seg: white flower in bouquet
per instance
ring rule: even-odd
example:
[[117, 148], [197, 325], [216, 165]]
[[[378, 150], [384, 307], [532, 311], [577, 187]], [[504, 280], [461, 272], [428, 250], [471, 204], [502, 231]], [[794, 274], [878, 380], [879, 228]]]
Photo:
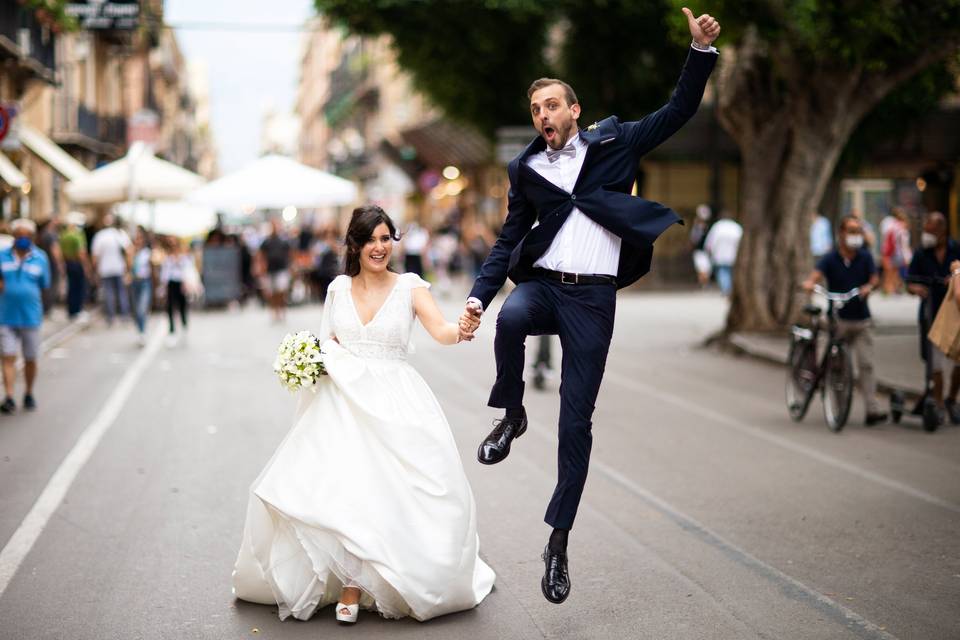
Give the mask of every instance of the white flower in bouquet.
[[277, 355], [273, 367], [282, 385], [290, 391], [295, 391], [315, 385], [321, 375], [326, 375], [320, 341], [316, 336], [309, 331], [301, 331], [295, 334], [287, 334], [279, 346]]

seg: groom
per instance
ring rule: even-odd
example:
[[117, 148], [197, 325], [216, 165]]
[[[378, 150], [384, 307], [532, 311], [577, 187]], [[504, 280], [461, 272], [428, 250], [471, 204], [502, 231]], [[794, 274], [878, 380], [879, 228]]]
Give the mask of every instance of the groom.
[[548, 601], [559, 604], [567, 598], [571, 586], [567, 562], [567, 534], [572, 528], [587, 474], [592, 438], [591, 421], [613, 330], [617, 289], [633, 283], [649, 270], [654, 239], [680, 219], [669, 207], [629, 195], [635, 181], [639, 159], [679, 130], [695, 113], [718, 54], [712, 46], [721, 29], [716, 20], [705, 14], [697, 18], [684, 7], [693, 43], [673, 95], [664, 107], [636, 122], [620, 122], [614, 115], [579, 131], [577, 121], [581, 111], [574, 90], [561, 80], [540, 78], [528, 90], [532, 122], [540, 135], [507, 167], [510, 184], [507, 216], [501, 232], [474, 285], [461, 320], [461, 337], [470, 340], [483, 312], [509, 276], [517, 285], [506, 300], [497, 318], [495, 349], [497, 377], [487, 404], [506, 411], [479, 448], [478, 459], [483, 464], [496, 464], [507, 457], [512, 441], [526, 432], [527, 418], [523, 405], [524, 339], [529, 335], [558, 334], [562, 345], [558, 464], [558, 481], [544, 520], [554, 528], [543, 556], [545, 571], [540, 587]]

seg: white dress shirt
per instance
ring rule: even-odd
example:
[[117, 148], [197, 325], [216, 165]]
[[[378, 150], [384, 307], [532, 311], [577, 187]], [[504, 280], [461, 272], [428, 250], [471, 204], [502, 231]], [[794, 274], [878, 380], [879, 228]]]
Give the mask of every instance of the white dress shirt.
[[[574, 207], [545, 253], [534, 263], [535, 267], [570, 273], [616, 275], [618, 271], [621, 243], [621, 239], [588, 217], [579, 209]], [[554, 185], [571, 194], [584, 162], [588, 145], [576, 133], [567, 143], [573, 145], [577, 152], [573, 158], [562, 154], [554, 163], [549, 161], [545, 150], [528, 158], [528, 166]]]

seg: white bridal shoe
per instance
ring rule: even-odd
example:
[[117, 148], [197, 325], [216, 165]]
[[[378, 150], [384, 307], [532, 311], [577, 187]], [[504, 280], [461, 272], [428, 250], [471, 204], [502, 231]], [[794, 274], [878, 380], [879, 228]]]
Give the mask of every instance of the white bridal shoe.
[[[359, 604], [348, 605], [338, 602], [336, 606], [336, 618], [338, 622], [348, 624], [356, 623], [359, 611]], [[344, 613], [345, 610], [348, 613]]]

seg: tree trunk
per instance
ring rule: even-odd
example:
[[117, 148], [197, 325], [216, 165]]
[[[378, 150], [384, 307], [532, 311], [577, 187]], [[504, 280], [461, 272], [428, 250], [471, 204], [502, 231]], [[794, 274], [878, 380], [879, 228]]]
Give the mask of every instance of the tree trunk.
[[809, 247], [809, 212], [817, 207], [843, 146], [843, 141], [824, 142], [818, 133], [792, 124], [770, 133], [763, 145], [754, 145], [744, 150], [741, 175], [742, 203], [741, 217], [744, 233], [737, 260], [731, 305], [727, 320], [727, 330], [770, 330], [785, 326], [794, 320], [803, 301], [798, 286], [812, 269]]

